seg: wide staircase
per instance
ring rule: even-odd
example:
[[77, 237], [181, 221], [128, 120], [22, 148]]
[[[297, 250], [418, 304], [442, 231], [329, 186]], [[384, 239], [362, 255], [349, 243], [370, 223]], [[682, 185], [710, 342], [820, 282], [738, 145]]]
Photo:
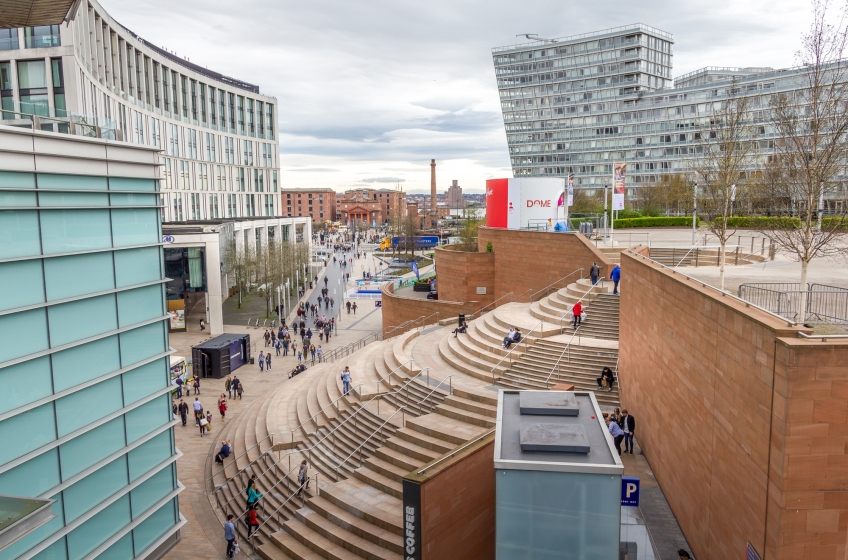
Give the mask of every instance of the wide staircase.
[[[494, 429], [499, 388], [545, 388], [557, 382], [573, 384], [579, 390], [596, 390], [595, 380], [603, 366], [615, 367], [618, 341], [611, 339], [617, 331], [617, 296], [608, 295], [612, 285], [594, 287], [581, 280], [533, 304], [508, 303], [471, 321], [466, 333], [453, 335], [453, 326], [430, 326], [413, 330], [391, 339], [375, 342], [334, 363], [316, 365], [250, 405], [222, 428], [216, 438], [232, 440], [233, 453], [223, 467], [207, 459], [209, 499], [221, 523], [229, 512], [236, 516], [243, 550], [269, 560], [366, 559], [403, 559], [402, 477], [447, 454], [460, 445]], [[259, 515], [262, 525], [249, 541], [244, 519], [247, 483], [253, 474], [262, 495]], [[575, 337], [567, 322], [561, 326], [562, 306], [586, 296], [588, 290], [592, 297], [585, 307], [590, 318]], [[309, 462], [309, 486], [298, 496], [297, 472], [302, 460]], [[504, 350], [502, 340], [509, 328], [518, 328], [524, 335], [522, 342]], [[348, 365], [353, 375], [350, 394], [343, 396], [340, 371]], [[618, 390], [596, 393], [600, 404], [618, 405]]]
[[[650, 247], [650, 258], [666, 266], [673, 267], [708, 266], [719, 266], [719, 250], [714, 248], [669, 247]], [[743, 265], [760, 263], [768, 260], [767, 255], [749, 254], [747, 250], [739, 251], [738, 257], [736, 249], [727, 249], [725, 257], [725, 265]]]

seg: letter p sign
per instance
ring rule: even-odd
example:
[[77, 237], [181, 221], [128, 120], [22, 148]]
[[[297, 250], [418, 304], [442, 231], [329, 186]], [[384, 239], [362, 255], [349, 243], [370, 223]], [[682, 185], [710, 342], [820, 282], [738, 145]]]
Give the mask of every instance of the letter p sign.
[[639, 507], [640, 479], [636, 477], [622, 477], [621, 500], [621, 505], [626, 506]]

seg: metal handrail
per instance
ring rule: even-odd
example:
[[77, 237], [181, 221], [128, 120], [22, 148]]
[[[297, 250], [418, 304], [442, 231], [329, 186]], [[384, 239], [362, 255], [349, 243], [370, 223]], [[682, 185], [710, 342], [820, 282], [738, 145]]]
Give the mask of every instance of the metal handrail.
[[543, 324], [544, 320], [540, 320], [526, 335], [522, 336], [521, 340], [514, 347], [510, 349], [504, 357], [496, 364], [491, 368], [490, 373], [492, 373], [493, 385], [495, 384], [495, 375], [494, 371], [504, 360], [510, 357], [510, 365], [511, 363], [511, 353], [516, 349], [523, 343], [526, 350], [526, 342], [530, 335], [536, 328]]
[[[275, 511], [267, 515], [265, 520], [259, 525], [253, 533], [254, 536], [264, 525], [268, 523], [272, 516], [277, 515], [282, 508], [290, 501], [297, 496], [297, 493], [292, 493]], [[307, 480], [303, 484], [303, 486], [307, 486], [308, 482], [314, 478], [316, 482], [316, 496], [320, 496], [320, 492], [318, 484], [318, 477], [320, 473], [316, 472], [315, 474], [307, 478]]]
[[496, 431], [496, 428], [493, 428], [487, 432], [486, 432], [474, 439], [463, 444], [434, 462], [419, 470], [416, 474], [421, 474], [453, 456], [474, 444], [484, 439]]
[[435, 315], [437, 317], [435, 323], [438, 323], [439, 320], [438, 317], [440, 314], [440, 312], [435, 312], [425, 317], [421, 317], [421, 324], [420, 329], [424, 327], [427, 320]]
[[[290, 467], [290, 470], [283, 476], [278, 478], [277, 482], [274, 483], [271, 487], [266, 490], [264, 494], [269, 494], [278, 484], [284, 480], [288, 481], [288, 476], [296, 469], [300, 467], [297, 464], [294, 468]], [[226, 512], [226, 508], [240, 495], [240, 492], [236, 492], [224, 505], [218, 508]], [[257, 476], [257, 480], [262, 477], [271, 470], [275, 468], [278, 465], [276, 463], [263, 471]]]
[[532, 291], [532, 288], [529, 288], [517, 296], [513, 297], [511, 301], [513, 302], [517, 301], [520, 302], [521, 298], [527, 293]]
[[748, 307], [752, 307], [770, 315], [779, 320], [787, 323], [787, 326], [795, 326], [802, 323], [791, 321], [769, 310], [747, 301], [731, 293], [720, 290], [704, 281], [690, 276], [676, 270], [675, 269], [653, 259], [634, 252], [635, 257], [640, 257], [644, 259], [649, 260], [653, 263], [662, 268], [670, 271], [674, 274], [679, 275], [705, 287], [709, 287], [717, 291], [722, 297], [729, 297], [738, 301]]
[[[274, 433], [270, 433], [266, 437], [259, 441], [254, 445], [248, 448], [242, 453], [235, 457], [230, 461], [230, 465], [234, 463], [240, 458], [269, 438], [272, 439], [272, 445]], [[225, 472], [226, 466], [221, 469], [207, 478], [207, 482], [213, 479], [217, 475]], [[239, 471], [235, 474], [238, 474], [242, 471]]]
[[802, 338], [811, 339], [819, 339], [823, 342], [825, 342], [829, 339], [848, 339], [848, 335], [839, 335], [835, 334], [831, 335], [817, 335], [813, 334], [811, 335], [801, 332], [796, 333]]
[[[393, 374], [411, 362], [415, 362], [415, 359], [410, 359], [405, 362], [401, 364], [396, 368], [385, 375], [381, 377], [374, 382], [377, 384], [378, 395], [381, 394], [379, 390], [383, 381], [388, 378], [390, 379]], [[354, 389], [362, 387], [366, 383], [361, 383], [354, 388]]]
[[408, 326], [408, 325], [424, 318], [423, 315], [415, 319], [411, 319], [394, 327], [390, 327], [392, 330], [386, 331], [383, 335], [383, 339], [390, 338], [389, 335], [396, 330]]
[[597, 283], [592, 285], [572, 306], [571, 309], [562, 314], [560, 318], [560, 330], [561, 334], [564, 329], [563, 324], [563, 320], [570, 312], [573, 317], [573, 308], [576, 303], [581, 303], [586, 296], [593, 291], [595, 287], [599, 284], [604, 285], [602, 284], [606, 281], [605, 277], [600, 277]]
[[582, 280], [583, 276], [584, 268], [581, 267], [541, 289], [535, 292], [530, 295], [529, 300], [532, 302], [537, 295], [543, 292], [548, 290], [556, 284], [568, 278], [578, 272], [581, 273], [580, 277]]
[[[572, 343], [575, 336], [577, 336], [580, 329], [580, 326], [573, 332], [572, 336], [561, 353], [557, 361], [554, 365], [545, 381], [546, 386], [554, 372], [557, 368], [563, 356], [568, 352], [568, 357], [566, 361], [570, 361], [570, 347]], [[578, 337], [578, 341], [580, 340]]]
[[509, 292], [478, 310], [470, 314], [468, 320], [472, 319], [476, 317], [482, 316], [484, 310], [489, 307], [495, 305], [499, 301], [513, 294], [513, 292]]
[[358, 451], [360, 452], [360, 467], [361, 465], [361, 449], [379, 430], [382, 440], [382, 429], [398, 412], [403, 413], [402, 425], [405, 425], [405, 407], [400, 407], [394, 412], [379, 426], [350, 454], [337, 465], [334, 467], [336, 482], [340, 481], [338, 472], [341, 467], [352, 455]]

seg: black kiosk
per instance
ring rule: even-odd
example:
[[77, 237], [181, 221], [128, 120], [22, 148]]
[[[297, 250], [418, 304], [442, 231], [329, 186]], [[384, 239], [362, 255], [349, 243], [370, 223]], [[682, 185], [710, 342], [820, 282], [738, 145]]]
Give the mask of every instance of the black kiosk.
[[202, 378], [223, 378], [227, 376], [250, 360], [250, 334], [229, 334], [225, 333], [200, 344], [192, 347], [193, 375]]

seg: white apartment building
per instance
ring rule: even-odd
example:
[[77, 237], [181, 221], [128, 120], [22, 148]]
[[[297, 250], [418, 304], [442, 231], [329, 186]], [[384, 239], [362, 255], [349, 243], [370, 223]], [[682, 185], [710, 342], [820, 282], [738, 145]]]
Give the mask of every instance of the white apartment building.
[[95, 0], [82, 0], [64, 24], [0, 30], [0, 107], [4, 124], [127, 141], [163, 149], [161, 199], [163, 221], [169, 222], [281, 215], [279, 180], [279, 148], [277, 136], [276, 99], [259, 93], [259, 87], [216, 73], [149, 43], [114, 20]]

